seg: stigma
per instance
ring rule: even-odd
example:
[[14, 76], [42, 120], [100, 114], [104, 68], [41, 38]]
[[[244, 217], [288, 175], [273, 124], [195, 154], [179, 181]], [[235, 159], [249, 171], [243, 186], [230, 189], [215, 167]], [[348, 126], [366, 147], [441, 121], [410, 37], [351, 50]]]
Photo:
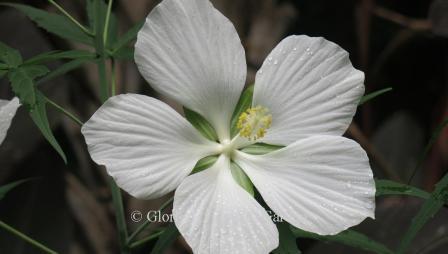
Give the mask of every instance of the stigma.
[[244, 112], [240, 115], [237, 123], [237, 127], [239, 131], [240, 136], [249, 139], [250, 141], [254, 141], [261, 138], [265, 136], [266, 132], [270, 127], [272, 122], [272, 116], [269, 111], [266, 107], [259, 106], [250, 108]]

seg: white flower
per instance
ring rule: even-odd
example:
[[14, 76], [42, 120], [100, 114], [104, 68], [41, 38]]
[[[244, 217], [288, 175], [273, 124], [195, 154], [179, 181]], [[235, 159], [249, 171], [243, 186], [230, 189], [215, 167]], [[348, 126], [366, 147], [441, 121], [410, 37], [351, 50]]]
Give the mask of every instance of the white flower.
[[17, 110], [20, 105], [19, 101], [20, 100], [16, 97], [9, 101], [7, 100], [0, 100], [0, 145], [1, 145], [5, 138], [8, 130], [11, 124], [12, 120], [15, 115]]
[[[341, 136], [351, 122], [359, 100], [364, 92], [363, 73], [353, 68], [347, 53], [337, 45], [322, 38], [312, 38], [305, 36], [292, 36], [285, 39], [272, 51], [257, 74], [252, 109], [240, 118], [241, 135], [233, 139], [230, 135], [230, 120], [246, 79], [245, 53], [233, 25], [206, 0], [165, 0], [150, 13], [137, 39], [135, 57], [140, 72], [156, 91], [203, 115], [214, 127], [219, 137], [219, 142], [212, 142], [203, 137], [189, 122], [163, 102], [143, 95], [129, 94], [111, 97], [82, 128], [92, 158], [98, 163], [106, 166], [108, 173], [116, 180], [118, 185], [135, 197], [147, 199], [160, 197], [176, 189], [173, 212], [175, 224], [195, 253], [268, 253], [278, 246], [278, 232], [269, 215], [255, 199], [235, 182], [229, 169], [231, 160], [238, 164], [249, 177], [269, 207], [278, 215], [296, 227], [320, 234], [335, 234], [362, 221], [367, 217], [374, 217], [374, 200], [375, 188], [372, 174], [366, 154], [358, 144]], [[255, 142], [283, 145], [287, 147], [264, 155], [252, 155], [242, 152], [239, 148]], [[221, 155], [211, 168], [189, 176], [198, 159], [215, 154]], [[250, 142], [241, 136], [251, 137]]]

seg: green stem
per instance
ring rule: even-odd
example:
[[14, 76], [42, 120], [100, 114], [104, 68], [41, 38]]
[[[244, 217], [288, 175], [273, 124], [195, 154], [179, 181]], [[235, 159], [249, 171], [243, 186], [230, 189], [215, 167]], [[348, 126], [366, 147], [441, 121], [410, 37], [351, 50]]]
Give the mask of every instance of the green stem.
[[48, 0], [48, 2], [55, 6], [58, 10], [62, 13], [70, 20], [76, 25], [85, 33], [90, 36], [93, 36], [93, 33], [91, 32], [85, 27], [81, 24], [72, 16], [63, 8], [58, 4], [54, 1], [52, 0]]
[[122, 198], [120, 189], [118, 187], [113, 179], [114, 178], [109, 178], [109, 186], [112, 194], [113, 204], [116, 215], [116, 221], [119, 233], [120, 245], [122, 254], [127, 253], [129, 253], [127, 241], [126, 242], [127, 236], [127, 231], [125, 218], [124, 214], [124, 210]]
[[[131, 234], [127, 240], [127, 244], [129, 245], [133, 239], [141, 233], [145, 228], [151, 224], [151, 221], [149, 220], [147, 220], [142, 224]], [[162, 205], [159, 209], [160, 212], [164, 210], [166, 208], [172, 203], [173, 199], [173, 197], [172, 197], [164, 203]]]
[[100, 98], [103, 103], [109, 98], [109, 91], [107, 83], [106, 72], [106, 64], [104, 56], [100, 56], [100, 57], [97, 62], [98, 66], [99, 77], [100, 85]]
[[112, 57], [111, 59], [111, 77], [112, 75], [111, 82], [111, 96], [115, 96], [116, 94], [116, 75], [115, 70], [116, 66], [115, 61]]
[[31, 238], [17, 230], [0, 220], [0, 227], [4, 229], [10, 233], [18, 237], [46, 253], [53, 254], [57, 254], [57, 252], [50, 249], [44, 245]]
[[[101, 10], [101, 0], [95, 0], [94, 4], [95, 16], [95, 46], [96, 52], [99, 57], [98, 62], [97, 60], [98, 67], [100, 86], [100, 96], [103, 103], [109, 98], [109, 88], [107, 83], [106, 72], [106, 60], [104, 40], [105, 28], [108, 27], [109, 18], [104, 18], [103, 14]], [[112, 199], [116, 217], [116, 222], [118, 230], [119, 236], [120, 249], [122, 254], [129, 253], [129, 248], [127, 242], [127, 230], [122, 198], [120, 190], [113, 179], [109, 178], [109, 185], [112, 195]], [[110, 0], [109, 2], [110, 6], [112, 3]], [[110, 15], [109, 10], [107, 15]], [[115, 80], [115, 77], [111, 78]]]
[[134, 242], [128, 246], [132, 249], [136, 248], [146, 243], [147, 242], [152, 240], [158, 237], [165, 232], [164, 231], [164, 230], [157, 232], [142, 239]]
[[62, 113], [72, 120], [80, 126], [84, 125], [83, 124], [83, 122], [81, 121], [75, 116], [53, 101], [46, 97], [47, 102], [54, 107], [60, 112]]
[[100, 97], [103, 104], [109, 97], [109, 92], [106, 75], [106, 64], [105, 47], [103, 41], [104, 28], [105, 24], [104, 25], [105, 19], [104, 14], [101, 10], [101, 0], [95, 0], [94, 6], [95, 32], [95, 47], [98, 58], [97, 62], [99, 78], [100, 86]]
[[107, 44], [107, 40], [109, 29], [110, 18], [112, 6], [113, 0], [109, 0], [108, 5], [106, 16], [104, 28], [103, 35], [103, 44], [105, 45]]

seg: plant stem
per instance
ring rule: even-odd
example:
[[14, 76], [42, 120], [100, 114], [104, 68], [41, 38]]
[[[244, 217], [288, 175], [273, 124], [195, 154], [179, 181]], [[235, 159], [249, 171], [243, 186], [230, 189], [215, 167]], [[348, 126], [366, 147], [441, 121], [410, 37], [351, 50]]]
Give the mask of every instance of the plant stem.
[[107, 40], [109, 29], [110, 18], [111, 12], [113, 1], [114, 0], [109, 0], [108, 5], [105, 21], [104, 29], [103, 34], [103, 44], [105, 45], [107, 44]]
[[116, 215], [116, 221], [118, 229], [121, 251], [122, 254], [127, 253], [129, 253], [127, 241], [126, 242], [127, 236], [127, 231], [125, 218], [124, 214], [124, 210], [122, 198], [120, 189], [119, 189], [114, 180], [110, 176], [109, 181], [109, 186], [112, 194], [113, 204]]
[[103, 103], [109, 98], [109, 91], [107, 83], [106, 72], [106, 65], [104, 56], [100, 56], [100, 57], [97, 61], [99, 75], [100, 87], [100, 98]]
[[53, 101], [46, 97], [45, 97], [48, 103], [57, 109], [57, 110], [65, 115], [76, 123], [80, 126], [84, 125], [83, 124], [83, 122], [81, 121], [75, 116], [71, 113], [64, 109], [64, 108]]
[[111, 96], [115, 96], [116, 94], [116, 75], [115, 70], [116, 66], [115, 61], [112, 57], [111, 59], [111, 77], [112, 75], [111, 82]]
[[[140, 233], [148, 226], [152, 223], [151, 222], [150, 220], [147, 220], [142, 224], [131, 234], [127, 240], [127, 244], [129, 245], [134, 238]], [[159, 211], [162, 211], [170, 205], [173, 200], [173, 197], [172, 197], [164, 203], [162, 205], [159, 209]]]
[[94, 14], [95, 38], [94, 43], [95, 41], [95, 47], [98, 58], [97, 62], [99, 78], [100, 86], [100, 97], [103, 104], [109, 97], [109, 91], [107, 83], [106, 72], [106, 63], [105, 48], [103, 40], [103, 37], [105, 22], [104, 14], [101, 9], [101, 0], [95, 0], [94, 7]]
[[153, 233], [155, 234], [149, 235], [149, 236], [142, 239], [134, 242], [128, 246], [132, 249], [136, 248], [144, 244], [149, 241], [154, 239], [158, 237], [165, 232], [164, 231], [164, 230], [161, 231]]
[[44, 245], [31, 238], [17, 230], [0, 220], [0, 227], [4, 229], [10, 233], [18, 237], [46, 253], [53, 254], [57, 254], [57, 252], [50, 249]]
[[[101, 0], [95, 0], [94, 6], [95, 12], [95, 48], [99, 58], [97, 62], [99, 75], [100, 87], [100, 96], [103, 103], [109, 98], [109, 89], [106, 77], [106, 61], [104, 39], [105, 30], [104, 29], [108, 27], [109, 19], [104, 17], [101, 8]], [[112, 196], [113, 205], [116, 217], [116, 222], [119, 235], [120, 250], [122, 254], [129, 253], [129, 248], [127, 244], [127, 230], [122, 198], [120, 190], [111, 176], [108, 181]], [[115, 81], [115, 76], [111, 78]], [[112, 3], [110, 0], [109, 2], [110, 6]], [[110, 15], [109, 10], [107, 15]]]
[[58, 10], [62, 13], [70, 20], [76, 25], [85, 33], [90, 36], [94, 36], [92, 35], [94, 34], [81, 24], [72, 16], [63, 8], [53, 0], [48, 0], [48, 2], [55, 6]]

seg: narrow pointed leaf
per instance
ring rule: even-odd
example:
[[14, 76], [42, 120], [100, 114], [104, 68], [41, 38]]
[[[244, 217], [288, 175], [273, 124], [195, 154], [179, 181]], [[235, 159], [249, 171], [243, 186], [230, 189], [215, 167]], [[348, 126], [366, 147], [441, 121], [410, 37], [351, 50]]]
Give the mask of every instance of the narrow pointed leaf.
[[233, 162], [231, 162], [230, 169], [231, 167], [231, 172], [234, 180], [244, 189], [251, 195], [254, 196], [254, 188], [253, 184], [250, 180], [249, 178], [241, 168], [240, 166]]
[[151, 252], [151, 254], [156, 254], [165, 253], [165, 252], [172, 244], [177, 238], [180, 234], [174, 223], [171, 223], [164, 231], [159, 237], [159, 238]]
[[184, 111], [186, 119], [205, 137], [210, 140], [214, 141], [218, 140], [218, 137], [214, 129], [210, 123], [204, 118], [199, 114], [189, 109], [184, 107]]
[[435, 190], [431, 193], [431, 197], [427, 200], [426, 200], [416, 216], [412, 220], [410, 226], [404, 235], [399, 246], [397, 253], [405, 253], [405, 252], [412, 241], [418, 233], [423, 227], [443, 206], [448, 200], [448, 173], [436, 184]]
[[206, 169], [210, 167], [217, 161], [218, 157], [218, 156], [214, 155], [216, 156], [209, 156], [202, 159], [198, 161], [194, 168], [192, 172], [193, 174], [201, 171]]
[[5, 67], [10, 68], [14, 68], [20, 65], [23, 61], [20, 53], [16, 50], [1, 42], [0, 43], [0, 62], [2, 62], [7, 66], [2, 66]]
[[9, 71], [8, 75], [12, 88], [14, 92], [20, 100], [22, 104], [32, 107], [36, 102], [36, 97], [34, 83], [34, 79], [41, 76], [45, 75], [49, 71], [46, 67], [42, 65], [34, 65], [30, 66], [23, 66]]
[[112, 53], [111, 56], [116, 59], [123, 60], [133, 60], [134, 58], [134, 48], [124, 47], [123, 47], [119, 49], [119, 50], [111, 52]]
[[144, 23], [144, 21], [142, 21], [136, 24], [131, 28], [116, 41], [112, 47], [113, 47], [113, 51], [117, 51], [126, 46], [132, 41], [136, 39], [137, 34], [140, 30], [142, 27]]
[[36, 84], [38, 85], [46, 82], [60, 76], [65, 74], [82, 66], [83, 64], [93, 60], [93, 59], [86, 58], [82, 58], [80, 59], [76, 59], [68, 62], [51, 71], [45, 76], [37, 81]]
[[384, 245], [375, 241], [360, 233], [353, 230], [346, 230], [336, 235], [330, 235], [324, 236], [308, 232], [302, 230], [297, 228], [291, 227], [292, 231], [296, 237], [307, 238], [313, 239], [326, 242], [333, 242], [342, 244], [356, 248], [365, 250], [380, 254], [390, 254], [395, 253], [388, 248]]
[[52, 13], [36, 8], [26, 5], [20, 4], [6, 3], [1, 4], [4, 5], [15, 8], [24, 14], [33, 21], [40, 27], [53, 34], [65, 39], [79, 42], [90, 45], [93, 43], [92, 38], [83, 31], [79, 27], [74, 24], [66, 17], [58, 14]]
[[[102, 38], [102, 30], [98, 30], [97, 22], [100, 22], [99, 25], [104, 24], [105, 19], [107, 12], [108, 6], [106, 1], [101, 0], [97, 2], [96, 0], [86, 0], [86, 10], [89, 22], [89, 25], [94, 32], [95, 30], [95, 34]], [[118, 39], [118, 24], [116, 15], [114, 13], [110, 13], [109, 24], [107, 34], [107, 41], [105, 47], [108, 48], [112, 48], [112, 45], [114, 45]]]
[[0, 187], [0, 200], [2, 200], [8, 192], [20, 185], [32, 179], [23, 179], [1, 186]]
[[278, 224], [277, 223], [277, 227], [279, 232], [279, 247], [272, 252], [274, 254], [300, 254], [301, 252], [297, 246], [296, 239], [296, 238], [290, 228], [289, 224], [287, 222], [283, 222]]
[[41, 132], [42, 134], [51, 145], [58, 153], [66, 164], [67, 162], [66, 156], [53, 134], [48, 121], [46, 110], [46, 106], [47, 100], [45, 96], [36, 90], [36, 94], [37, 102], [34, 108], [29, 112], [32, 119]]
[[410, 177], [407, 184], [411, 183], [414, 177], [418, 170], [423, 164], [427, 156], [435, 142], [436, 142], [444, 129], [444, 128], [448, 126], [448, 118], [442, 121], [436, 128], [432, 133], [431, 137], [429, 141], [426, 145], [423, 152], [419, 157], [416, 165], [412, 172]]
[[251, 107], [254, 88], [254, 85], [250, 86], [244, 90], [237, 104], [231, 119], [231, 136], [233, 137], [238, 133], [237, 124], [239, 116], [249, 108]]
[[91, 52], [83, 50], [71, 50], [67, 51], [52, 51], [43, 53], [33, 57], [25, 61], [24, 64], [29, 65], [37, 64], [41, 64], [57, 60], [64, 59], [91, 59], [95, 58], [95, 54]]
[[395, 182], [390, 180], [377, 180], [379, 179], [375, 180], [376, 186], [376, 196], [393, 195], [403, 195], [419, 197], [425, 199], [426, 199], [430, 198], [431, 194], [425, 191], [415, 187], [408, 185], [400, 183]]
[[389, 87], [371, 93], [364, 96], [363, 96], [358, 104], [359, 105], [361, 105], [383, 94], [393, 90], [391, 87]]
[[245, 147], [242, 149], [240, 150], [248, 154], [259, 155], [265, 154], [282, 148], [285, 146], [276, 145], [273, 145], [262, 143], [256, 143]]

